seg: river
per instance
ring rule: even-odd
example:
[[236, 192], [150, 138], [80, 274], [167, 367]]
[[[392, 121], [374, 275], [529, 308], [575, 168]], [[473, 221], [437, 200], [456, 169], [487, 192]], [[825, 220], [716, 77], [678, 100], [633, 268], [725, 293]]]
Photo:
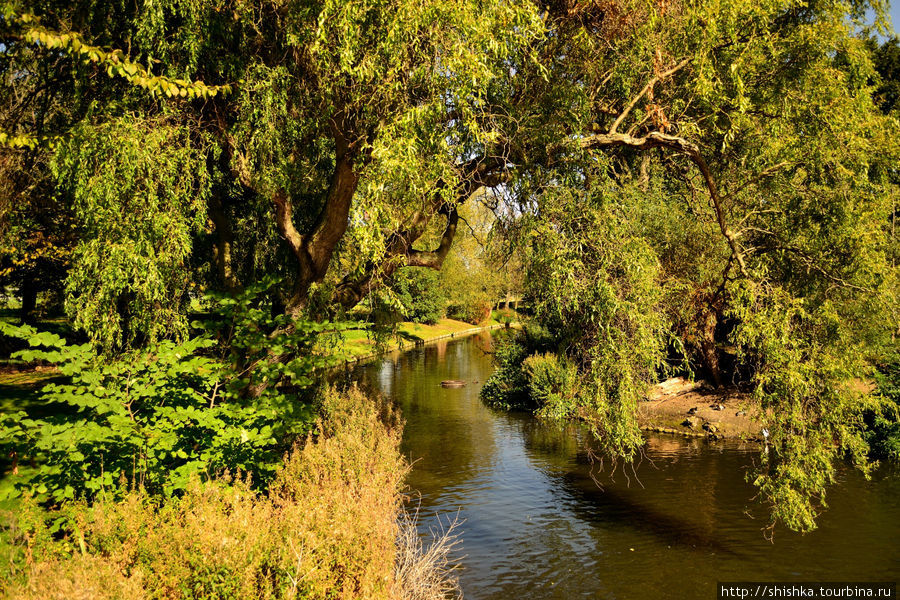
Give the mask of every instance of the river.
[[[829, 490], [827, 510], [820, 517], [818, 530], [804, 536], [777, 528], [773, 544], [765, 538], [766, 510], [752, 500], [754, 489], [743, 477], [760, 453], [757, 446], [650, 435], [643, 463], [626, 472], [590, 459], [590, 439], [578, 428], [541, 422], [530, 415], [492, 411], [479, 401], [479, 389], [492, 371], [490, 333], [458, 340], [446, 341], [385, 357], [357, 368], [353, 375], [396, 400], [406, 420], [402, 450], [413, 464], [408, 486], [421, 497], [420, 528], [424, 533], [458, 515], [463, 520], [460, 580], [466, 599], [673, 598], [715, 599], [716, 581], [898, 581], [900, 570], [900, 481], [897, 468], [882, 468], [869, 482], [852, 469], [841, 469], [839, 483]], [[440, 380], [461, 379], [470, 383], [459, 389], [442, 389]]]

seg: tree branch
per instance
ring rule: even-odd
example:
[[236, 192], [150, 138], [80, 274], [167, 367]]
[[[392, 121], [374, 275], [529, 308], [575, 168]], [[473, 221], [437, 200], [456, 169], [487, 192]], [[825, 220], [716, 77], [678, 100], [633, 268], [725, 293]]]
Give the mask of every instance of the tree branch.
[[332, 127], [336, 150], [336, 161], [323, 208], [310, 235], [303, 235], [294, 227], [292, 202], [286, 190], [280, 189], [273, 195], [272, 200], [275, 207], [275, 217], [278, 230], [298, 260], [297, 280], [288, 308], [289, 312], [296, 313], [305, 305], [310, 285], [325, 278], [334, 250], [348, 228], [350, 209], [359, 179], [353, 164], [353, 153], [345, 135], [341, 131], [337, 122], [333, 120]]
[[660, 147], [669, 148], [685, 155], [698, 167], [703, 178], [715, 212], [720, 231], [731, 249], [734, 258], [742, 275], [746, 278], [750, 278], [742, 252], [736, 236], [728, 227], [725, 220], [722, 201], [708, 165], [705, 160], [697, 145], [683, 138], [658, 132], [651, 132], [642, 137], [634, 137], [630, 135], [612, 132], [587, 136], [581, 139], [580, 144], [583, 149], [595, 149], [621, 146], [644, 150]]
[[279, 189], [273, 196], [272, 200], [275, 207], [275, 215], [276, 225], [281, 236], [285, 240], [300, 263], [310, 265], [311, 259], [305, 249], [306, 241], [295, 227], [293, 220], [293, 205], [287, 193], [284, 189]]
[[[477, 157], [457, 166], [460, 177], [454, 204], [447, 203], [439, 192], [434, 195], [431, 205], [431, 211], [416, 211], [406, 228], [393, 232], [386, 240], [384, 252], [380, 260], [367, 263], [363, 276], [355, 278], [348, 275], [336, 286], [334, 299], [345, 308], [350, 308], [359, 302], [385, 278], [389, 278], [401, 267], [410, 266], [440, 269], [453, 243], [459, 220], [457, 208], [481, 188], [495, 187], [510, 180], [506, 161], [499, 157]], [[433, 214], [443, 214], [447, 216], [447, 223], [439, 244], [435, 250], [427, 251], [416, 250], [412, 246], [424, 233]]]
[[651, 78], [644, 87], [631, 101], [613, 123], [609, 130], [609, 134], [614, 134], [621, 123], [626, 119], [628, 115], [640, 99], [657, 83], [661, 80], [672, 75], [692, 61], [688, 58], [683, 60], [670, 69]]
[[458, 211], [456, 206], [447, 206], [447, 223], [438, 246], [435, 250], [427, 251], [421, 251], [410, 248], [407, 254], [407, 266], [425, 267], [439, 270], [451, 247], [456, 233], [459, 219]]

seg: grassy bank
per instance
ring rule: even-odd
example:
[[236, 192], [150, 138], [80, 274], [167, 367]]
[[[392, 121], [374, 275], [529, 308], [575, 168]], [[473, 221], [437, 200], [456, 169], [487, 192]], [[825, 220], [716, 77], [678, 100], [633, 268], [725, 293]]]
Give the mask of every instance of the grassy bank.
[[489, 319], [478, 325], [448, 318], [444, 318], [431, 325], [422, 323], [404, 322], [397, 324], [397, 334], [385, 340], [377, 340], [368, 330], [356, 329], [341, 332], [341, 339], [338, 343], [335, 352], [345, 355], [350, 360], [355, 360], [379, 353], [406, 348], [433, 340], [474, 331], [487, 327], [496, 327], [504, 324], [493, 316]]
[[399, 415], [385, 401], [372, 399], [355, 390], [346, 393], [324, 392], [317, 438], [294, 450], [267, 492], [257, 492], [238, 475], [195, 484], [183, 496], [162, 502], [135, 490], [119, 501], [98, 501], [91, 505], [75, 502], [49, 513], [28, 503], [3, 519], [10, 523], [0, 593], [5, 598], [28, 600], [33, 599], [258, 598], [262, 599], [441, 598], [456, 588], [446, 569], [447, 537], [429, 551], [424, 551], [409, 519], [403, 518], [402, 487], [408, 467], [398, 450], [401, 430]]

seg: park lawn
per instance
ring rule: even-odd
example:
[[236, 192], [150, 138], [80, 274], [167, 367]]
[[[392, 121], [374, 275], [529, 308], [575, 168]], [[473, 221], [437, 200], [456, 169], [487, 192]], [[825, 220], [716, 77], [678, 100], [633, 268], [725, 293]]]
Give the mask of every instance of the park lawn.
[[355, 329], [342, 332], [342, 341], [334, 350], [334, 354], [346, 356], [350, 360], [361, 358], [380, 352], [390, 351], [416, 343], [422, 343], [430, 340], [447, 336], [482, 327], [496, 325], [500, 323], [492, 318], [479, 325], [475, 325], [453, 319], [445, 318], [432, 325], [409, 322], [398, 323], [397, 334], [385, 340], [379, 345], [369, 331], [362, 329]]

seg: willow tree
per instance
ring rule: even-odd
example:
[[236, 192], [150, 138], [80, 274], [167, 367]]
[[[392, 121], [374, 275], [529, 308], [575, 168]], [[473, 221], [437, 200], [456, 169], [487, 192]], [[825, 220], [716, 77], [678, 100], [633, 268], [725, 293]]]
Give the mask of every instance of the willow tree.
[[[713, 379], [746, 381], [760, 403], [773, 446], [752, 478], [773, 506], [773, 518], [799, 530], [811, 529], [840, 457], [869, 471], [863, 415], [883, 409], [877, 396], [863, 391], [874, 360], [892, 344], [897, 325], [896, 241], [890, 230], [897, 191], [889, 178], [897, 159], [897, 121], [878, 112], [872, 97], [879, 84], [861, 28], [864, 2], [731, 2], [726, 5], [675, 3], [555, 4], [546, 8], [550, 34], [534, 45], [538, 62], [515, 65], [517, 75], [492, 92], [496, 142], [486, 153], [514, 166], [504, 195], [514, 207], [508, 230], [532, 249], [527, 283], [538, 318], [562, 333], [561, 346], [581, 365], [588, 392], [581, 399], [587, 414], [596, 414], [603, 446], [625, 457], [637, 454], [642, 440], [634, 416], [637, 401], [665, 358], [667, 338], [696, 355]], [[737, 371], [719, 365], [724, 353]]]
[[[2, 134], [8, 152], [31, 153], [56, 176], [56, 193], [75, 205], [87, 225], [70, 282], [70, 314], [108, 349], [130, 343], [125, 322], [117, 305], [128, 305], [152, 338], [161, 322], [171, 332], [184, 326], [167, 313], [177, 314], [187, 281], [169, 267], [190, 273], [188, 257], [205, 233], [212, 234], [209, 254], [222, 286], [234, 290], [263, 273], [278, 272], [286, 279], [282, 300], [289, 315], [299, 315], [323, 284], [349, 226], [362, 224], [373, 233], [367, 238], [358, 227], [353, 241], [366, 249], [366, 261], [348, 264], [323, 301], [351, 307], [370, 289], [376, 270], [383, 278], [402, 263], [375, 259], [379, 253], [404, 256], [403, 264], [439, 268], [456, 231], [456, 201], [497, 180], [482, 176], [476, 160], [460, 162], [464, 143], [490, 133], [468, 125], [463, 142], [452, 125], [481, 111], [484, 85], [508, 72], [504, 59], [529, 50], [527, 41], [541, 32], [539, 14], [529, 5], [498, 5], [469, 2], [258, 3], [174, 2], [138, 6], [67, 3], [6, 4], [2, 24], [6, 87], [11, 91], [31, 89], [7, 115]], [[433, 249], [412, 246], [434, 219], [442, 221], [443, 234]], [[173, 248], [165, 276], [157, 268], [160, 243]], [[103, 249], [117, 244], [128, 257], [110, 261]], [[117, 181], [123, 181], [116, 209], [108, 203]], [[72, 96], [76, 106], [62, 106], [63, 99]], [[124, 215], [135, 224], [131, 229], [120, 221]], [[54, 70], [37, 67], [54, 61]], [[173, 240], [161, 235], [172, 227]], [[126, 267], [144, 261], [147, 268]]]
[[[838, 456], [847, 452], [865, 466], [859, 419], [872, 400], [847, 383], [862, 376], [895, 327], [896, 282], [886, 230], [894, 190], [886, 174], [897, 155], [897, 122], [874, 109], [872, 94], [876, 79], [865, 43], [853, 33], [870, 2], [842, 1], [666, 2], [653, 0], [518, 2], [367, 0], [360, 2], [170, 0], [141, 3], [5, 2], [0, 23], [4, 95], [16, 102], [1, 115], [0, 134], [5, 156], [27, 156], [47, 185], [13, 190], [34, 205], [46, 194], [73, 211], [78, 240], [68, 278], [68, 308], [74, 320], [108, 351], [185, 330], [184, 303], [191, 284], [237, 290], [271, 273], [283, 277], [279, 300], [288, 316], [322, 316], [353, 306], [402, 267], [440, 268], [456, 236], [460, 203], [489, 199], [512, 238], [530, 242], [529, 288], [540, 314], [581, 337], [571, 347], [594, 391], [589, 400], [607, 422], [597, 432], [616, 451], [631, 456], [640, 442], [632, 408], [662, 354], [666, 330], [682, 338], [720, 379], [721, 334], [726, 329], [770, 418], [774, 448], [758, 480], [780, 517], [796, 528], [808, 528]], [[640, 353], [621, 352], [621, 344], [639, 343]]]
[[[571, 134], [545, 143], [543, 154], [520, 142], [528, 136], [510, 135], [506, 150], [523, 164], [512, 181], [510, 197], [528, 217], [519, 229], [534, 248], [528, 281], [539, 317], [564, 333], [563, 347], [581, 361], [591, 392], [580, 400], [601, 417], [601, 438], [608, 449], [633, 456], [641, 442], [634, 414], [636, 402], [663, 362], [667, 329], [682, 346], [693, 346], [711, 376], [748, 381], [761, 405], [773, 448], [753, 477], [773, 506], [773, 517], [799, 530], [811, 529], [839, 457], [849, 456], [858, 467], [868, 471], [863, 414], [882, 410], [878, 399], [858, 384], [871, 376], [872, 360], [892, 344], [897, 325], [897, 272], [890, 259], [897, 247], [889, 226], [897, 191], [889, 178], [897, 158], [897, 121], [880, 113], [872, 101], [878, 82], [864, 38], [855, 34], [864, 5], [839, 2], [795, 3], [735, 2], [724, 5], [640, 4], [610, 20], [608, 11], [572, 10], [557, 17], [556, 30], [570, 33], [548, 39], [540, 65], [559, 63], [548, 78], [554, 89], [571, 90], [552, 113], [571, 117], [558, 128]], [[507, 106], [517, 124], [537, 119], [539, 107], [524, 102]], [[738, 371], [726, 372], [718, 364], [727, 343]], [[616, 227], [585, 225], [596, 219]], [[648, 243], [656, 253], [648, 263]]]

